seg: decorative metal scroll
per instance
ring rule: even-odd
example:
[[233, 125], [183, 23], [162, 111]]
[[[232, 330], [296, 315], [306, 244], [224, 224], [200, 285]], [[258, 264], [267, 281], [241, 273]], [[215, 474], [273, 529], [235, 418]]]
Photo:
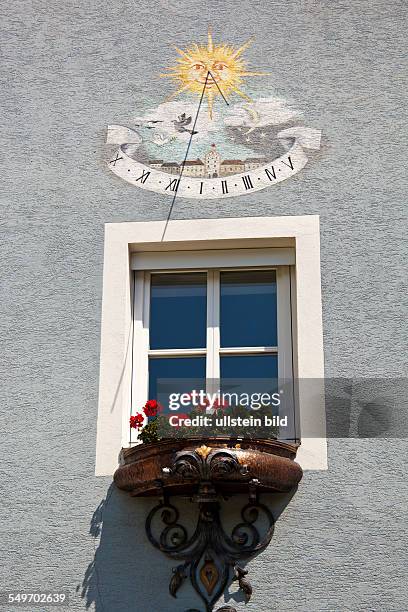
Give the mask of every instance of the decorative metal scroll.
[[[182, 562], [173, 571], [169, 586], [170, 593], [174, 598], [186, 578], [189, 577], [194, 588], [205, 604], [207, 612], [212, 612], [215, 606], [231, 579], [237, 581], [247, 603], [251, 599], [252, 587], [247, 577], [248, 572], [239, 565], [240, 561], [247, 560], [266, 548], [272, 538], [274, 527], [274, 519], [269, 509], [258, 501], [257, 487], [258, 481], [250, 478], [247, 467], [240, 464], [235, 453], [228, 450], [213, 450], [207, 447], [202, 447], [198, 449], [183, 451], [177, 454], [172, 466], [163, 470], [164, 474], [178, 475], [182, 480], [199, 478], [198, 492], [193, 499], [199, 506], [198, 520], [194, 533], [189, 537], [186, 529], [179, 521], [179, 511], [168, 499], [163, 488], [163, 500], [151, 510], [146, 521], [146, 533], [152, 545], [174, 560]], [[220, 506], [212, 481], [236, 473], [248, 476], [249, 492], [249, 500], [241, 512], [241, 520], [232, 530], [231, 535], [227, 534], [222, 525], [220, 517]], [[256, 524], [262, 514], [266, 517], [268, 526], [262, 538]], [[159, 539], [153, 535], [152, 523], [159, 517], [163, 525]], [[228, 605], [218, 608], [217, 612], [237, 612], [234, 607]], [[191, 609], [185, 612], [200, 612]]]

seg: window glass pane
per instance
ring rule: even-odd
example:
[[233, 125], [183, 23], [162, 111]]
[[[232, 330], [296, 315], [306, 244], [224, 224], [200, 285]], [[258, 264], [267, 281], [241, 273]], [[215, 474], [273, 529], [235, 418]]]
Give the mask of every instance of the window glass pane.
[[[266, 355], [221, 356], [220, 371], [221, 376], [220, 387], [223, 393], [228, 393], [235, 397], [237, 393], [239, 398], [243, 398], [247, 396], [254, 398], [259, 398], [261, 394], [268, 394], [269, 397], [278, 391], [278, 360], [277, 355], [266, 354]], [[238, 405], [242, 404], [239, 399]], [[252, 411], [249, 409], [249, 415]]]
[[206, 314], [207, 284], [206, 273], [183, 273], [179, 274], [151, 274], [150, 326], [150, 349], [179, 348], [202, 348], [206, 346]]
[[277, 355], [265, 354], [267, 355], [255, 355], [221, 356], [220, 368], [221, 372], [221, 380], [230, 379], [252, 379], [277, 380], [278, 376], [278, 359]]
[[220, 321], [221, 347], [277, 346], [277, 309], [276, 272], [272, 270], [256, 271], [220, 272]]
[[[282, 440], [296, 440], [295, 415], [292, 381], [288, 380], [284, 381], [278, 379], [278, 356], [270, 354], [255, 355], [221, 356], [221, 376], [220, 387], [226, 401], [232, 406], [237, 406], [246, 411], [246, 416], [259, 417], [261, 421], [253, 430], [249, 429], [246, 435], [250, 435], [267, 439], [277, 437]], [[265, 416], [279, 418], [276, 422], [268, 423], [264, 420]]]
[[161, 379], [175, 379], [174, 386], [170, 391], [180, 393], [188, 393], [195, 389], [205, 389], [206, 365], [206, 361], [205, 356], [201, 357], [183, 357], [161, 358], [149, 358], [149, 399], [162, 399], [158, 397], [157, 381]]

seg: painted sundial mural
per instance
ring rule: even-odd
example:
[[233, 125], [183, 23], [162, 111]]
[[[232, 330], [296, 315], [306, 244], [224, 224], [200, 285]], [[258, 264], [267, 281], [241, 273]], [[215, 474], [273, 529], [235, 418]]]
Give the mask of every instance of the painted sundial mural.
[[[120, 146], [109, 155], [108, 166], [118, 176], [137, 187], [173, 196], [192, 198], [222, 198], [250, 193], [276, 184], [298, 173], [307, 163], [307, 149], [318, 149], [320, 145], [320, 131], [301, 126], [301, 114], [284, 100], [272, 92], [269, 73], [250, 68], [244, 55], [252, 40], [236, 46], [215, 42], [210, 30], [205, 44], [194, 44], [184, 49], [175, 48], [176, 56], [173, 64], [157, 77], [166, 78], [171, 86], [168, 98], [155, 105], [140, 110], [128, 126], [108, 125], [107, 143]], [[254, 95], [252, 90], [258, 91], [261, 83], [262, 95]]]

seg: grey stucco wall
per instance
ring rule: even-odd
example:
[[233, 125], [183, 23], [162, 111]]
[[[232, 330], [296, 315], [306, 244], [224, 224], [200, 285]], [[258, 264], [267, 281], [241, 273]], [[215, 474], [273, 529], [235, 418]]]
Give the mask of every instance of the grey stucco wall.
[[[323, 148], [299, 175], [269, 190], [220, 202], [177, 200], [173, 218], [320, 214], [326, 376], [396, 377], [405, 375], [407, 290], [403, 268], [406, 255], [406, 182], [403, 156], [406, 145], [406, 85], [402, 51], [406, 40], [407, 8], [405, 1], [205, 2], [59, 2], [2, 2], [1, 67], [2, 126], [1, 253], [2, 268], [0, 312], [1, 342], [1, 551], [2, 589], [69, 589], [71, 610], [174, 612], [200, 604], [186, 585], [176, 601], [166, 594], [171, 564], [147, 544], [143, 524], [150, 501], [135, 501], [111, 487], [111, 478], [94, 478], [104, 222], [166, 219], [170, 199], [132, 187], [111, 174], [105, 166], [105, 134], [108, 123], [128, 124], [138, 103], [168, 95], [166, 84], [156, 76], [172, 55], [171, 44], [183, 46], [204, 35], [210, 22], [217, 36], [229, 39], [257, 36], [248, 58], [271, 71], [276, 92], [302, 107], [308, 126], [323, 130]], [[247, 611], [396, 612], [406, 610], [406, 480], [402, 467], [407, 458], [405, 440], [329, 440], [329, 472], [306, 473], [298, 491], [279, 519], [272, 545], [250, 564], [255, 593]]]

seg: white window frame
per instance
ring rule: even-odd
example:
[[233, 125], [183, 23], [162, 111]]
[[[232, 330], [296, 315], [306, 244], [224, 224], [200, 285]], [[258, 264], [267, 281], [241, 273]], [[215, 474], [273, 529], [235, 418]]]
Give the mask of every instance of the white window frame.
[[[220, 378], [220, 356], [228, 355], [276, 354], [278, 358], [278, 379], [284, 381], [291, 380], [293, 375], [292, 366], [293, 359], [290, 269], [289, 265], [268, 265], [270, 261], [294, 263], [293, 249], [252, 250], [244, 253], [232, 250], [233, 256], [227, 252], [214, 249], [209, 258], [205, 252], [187, 253], [182, 251], [171, 253], [171, 262], [177, 262], [179, 268], [173, 269], [169, 264], [169, 257], [167, 253], [143, 253], [131, 258], [131, 266], [134, 271], [132, 282], [133, 288], [133, 307], [134, 327], [132, 335], [132, 395], [128, 413], [123, 411], [123, 447], [137, 443], [137, 431], [129, 429], [129, 416], [137, 411], [138, 407], [142, 406], [148, 398], [149, 376], [149, 358], [201, 356], [206, 357], [206, 379], [211, 382]], [[274, 270], [276, 274], [277, 296], [277, 328], [278, 344], [274, 346], [236, 347], [220, 347], [220, 275], [221, 271], [261, 270]], [[207, 328], [206, 347], [182, 349], [178, 348], [164, 349], [151, 349], [149, 340], [150, 318], [150, 298], [151, 278], [154, 273], [182, 273], [185, 272], [204, 272], [207, 276]], [[238, 261], [254, 262], [265, 261], [265, 267], [238, 265]], [[196, 265], [204, 261], [213, 268], [201, 268]], [[227, 262], [227, 267], [214, 267], [223, 262]], [[144, 265], [150, 270], [140, 270]], [[230, 266], [233, 261], [235, 256], [235, 266]]]
[[[320, 263], [320, 246], [319, 217], [315, 215], [306, 216], [255, 217], [183, 220], [169, 221], [166, 233], [166, 240], [162, 241], [164, 221], [114, 223], [105, 225], [105, 241], [103, 283], [99, 393], [97, 429], [96, 475], [111, 475], [117, 467], [118, 455], [123, 442], [128, 436], [128, 424], [132, 370], [143, 374], [143, 364], [132, 351], [133, 334], [146, 335], [143, 318], [132, 320], [132, 279], [131, 260], [135, 253], [165, 253], [169, 263], [175, 252], [224, 250], [230, 254], [238, 248], [242, 253], [262, 249], [292, 249], [295, 254], [295, 266], [291, 272], [290, 287], [293, 308], [292, 323], [294, 376], [300, 379], [314, 379], [316, 384], [300, 386], [296, 399], [302, 443], [296, 458], [304, 469], [327, 470], [327, 445], [325, 434], [324, 369]], [[146, 396], [140, 399], [144, 403]]]

